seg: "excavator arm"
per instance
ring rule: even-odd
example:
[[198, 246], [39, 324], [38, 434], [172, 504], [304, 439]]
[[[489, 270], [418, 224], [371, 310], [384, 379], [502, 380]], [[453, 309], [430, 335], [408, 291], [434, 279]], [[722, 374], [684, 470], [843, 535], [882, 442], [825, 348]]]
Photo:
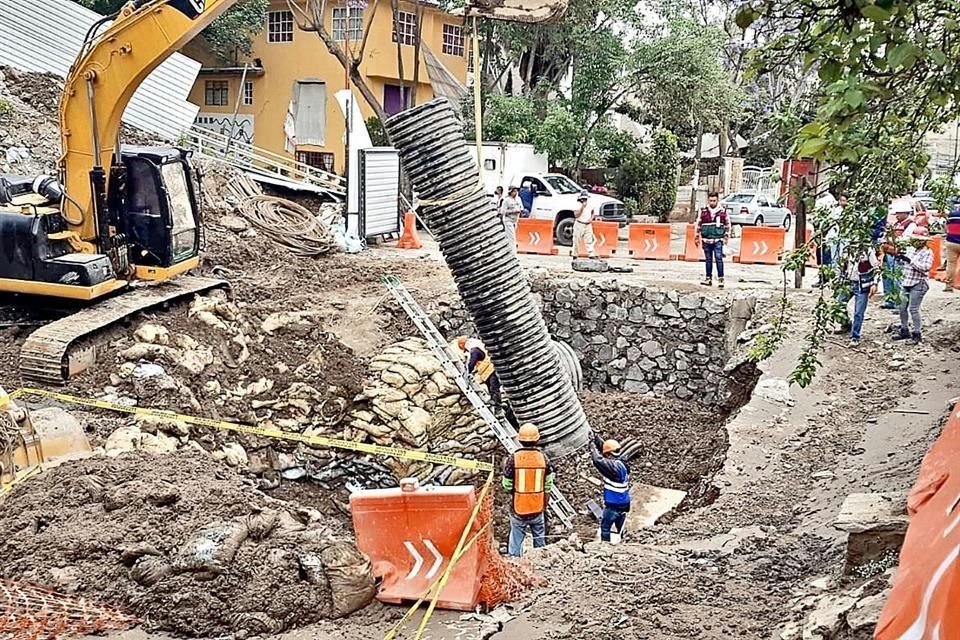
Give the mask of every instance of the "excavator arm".
[[65, 196], [61, 209], [68, 226], [85, 241], [96, 242], [106, 234], [106, 198], [111, 165], [119, 155], [118, 136], [124, 111], [138, 87], [155, 68], [198, 34], [238, 0], [133, 0], [125, 5], [111, 25], [84, 50], [74, 63], [67, 77], [60, 104], [60, 118], [62, 153], [59, 166]]

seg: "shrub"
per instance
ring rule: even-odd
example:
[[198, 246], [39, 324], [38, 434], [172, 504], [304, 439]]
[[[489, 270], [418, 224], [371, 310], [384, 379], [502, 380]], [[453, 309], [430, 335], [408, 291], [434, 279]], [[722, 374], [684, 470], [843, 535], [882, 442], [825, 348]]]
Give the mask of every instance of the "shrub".
[[676, 200], [676, 169], [678, 160], [677, 137], [664, 128], [655, 132], [648, 151], [635, 150], [624, 159], [616, 182], [617, 191], [625, 199], [634, 199], [637, 204], [636, 215], [653, 215], [663, 222], [668, 219]]

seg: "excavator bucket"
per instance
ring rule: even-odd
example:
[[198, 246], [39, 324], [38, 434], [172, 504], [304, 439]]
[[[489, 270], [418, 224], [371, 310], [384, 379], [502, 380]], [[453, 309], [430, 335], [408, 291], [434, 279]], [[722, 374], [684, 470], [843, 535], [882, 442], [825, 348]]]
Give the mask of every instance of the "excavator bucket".
[[548, 23], [558, 21], [566, 12], [569, 0], [471, 0], [463, 11], [467, 17], [478, 17], [515, 22], [530, 23]]
[[80, 423], [64, 412], [53, 409], [44, 409], [44, 418], [35, 422], [26, 408], [19, 406], [0, 387], [0, 486], [8, 485], [23, 474], [37, 467], [53, 465], [70, 460], [85, 458], [92, 455], [92, 449]]

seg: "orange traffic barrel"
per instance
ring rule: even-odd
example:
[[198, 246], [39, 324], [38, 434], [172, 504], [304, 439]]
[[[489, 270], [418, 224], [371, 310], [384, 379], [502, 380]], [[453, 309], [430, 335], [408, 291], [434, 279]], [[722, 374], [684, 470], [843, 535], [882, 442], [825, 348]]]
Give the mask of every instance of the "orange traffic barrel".
[[[473, 486], [419, 487], [415, 479], [408, 478], [401, 481], [401, 488], [356, 491], [350, 495], [350, 502], [357, 547], [371, 559], [375, 576], [383, 579], [377, 598], [383, 602], [398, 603], [418, 600], [445, 571], [477, 503], [477, 498]], [[471, 612], [478, 602], [483, 572], [480, 551], [475, 544], [457, 562], [438, 600], [438, 607]]]
[[416, 226], [416, 214], [412, 211], [408, 211], [404, 216], [404, 227], [397, 245], [398, 248], [413, 249], [418, 249], [422, 248], [422, 243], [419, 237]]

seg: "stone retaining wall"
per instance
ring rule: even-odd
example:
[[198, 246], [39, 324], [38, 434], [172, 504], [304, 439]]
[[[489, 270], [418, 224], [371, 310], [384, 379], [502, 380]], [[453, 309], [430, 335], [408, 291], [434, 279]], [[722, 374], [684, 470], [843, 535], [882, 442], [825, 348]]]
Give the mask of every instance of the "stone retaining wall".
[[[726, 378], [724, 371], [736, 342], [753, 312], [756, 300], [731, 294], [666, 291], [627, 284], [613, 279], [597, 280], [574, 277], [565, 278], [534, 271], [527, 274], [532, 289], [540, 301], [548, 327], [554, 338], [571, 345], [581, 360], [585, 387], [597, 391], [618, 390], [672, 396], [685, 400], [694, 399], [705, 404], [716, 404], [726, 396]], [[440, 302], [434, 317], [438, 327], [449, 337], [474, 332], [468, 311], [459, 302], [453, 303]]]

